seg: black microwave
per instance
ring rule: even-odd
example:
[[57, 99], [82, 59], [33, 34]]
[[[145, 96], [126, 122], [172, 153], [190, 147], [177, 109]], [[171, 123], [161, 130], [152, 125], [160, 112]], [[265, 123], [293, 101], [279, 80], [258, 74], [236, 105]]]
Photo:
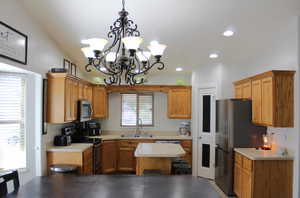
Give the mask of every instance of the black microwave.
[[78, 120], [81, 122], [83, 122], [91, 120], [92, 114], [92, 107], [91, 102], [85, 100], [82, 100], [78, 101]]

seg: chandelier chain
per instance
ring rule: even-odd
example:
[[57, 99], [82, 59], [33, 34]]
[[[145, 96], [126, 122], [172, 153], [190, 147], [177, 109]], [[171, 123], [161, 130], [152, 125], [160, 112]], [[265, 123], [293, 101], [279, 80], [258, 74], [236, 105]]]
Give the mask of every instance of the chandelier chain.
[[125, 0], [122, 0], [123, 11], [124, 9], [125, 11]]

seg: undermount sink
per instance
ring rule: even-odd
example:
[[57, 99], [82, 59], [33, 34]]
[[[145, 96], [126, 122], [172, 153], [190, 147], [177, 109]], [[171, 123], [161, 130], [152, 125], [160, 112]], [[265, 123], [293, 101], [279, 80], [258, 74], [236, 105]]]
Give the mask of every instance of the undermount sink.
[[150, 134], [139, 134], [141, 135], [133, 134], [121, 134], [121, 137], [126, 138], [150, 138], [154, 136]]

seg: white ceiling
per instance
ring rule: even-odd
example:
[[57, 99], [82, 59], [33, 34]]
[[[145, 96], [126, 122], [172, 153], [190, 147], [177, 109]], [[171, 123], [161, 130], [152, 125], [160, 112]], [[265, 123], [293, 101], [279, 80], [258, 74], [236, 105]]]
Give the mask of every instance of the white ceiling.
[[[229, 64], [242, 64], [249, 59], [258, 57], [260, 53], [265, 50], [267, 45], [276, 38], [276, 34], [282, 31], [291, 18], [300, 14], [300, 0], [126, 0], [126, 7], [130, 14], [130, 18], [134, 20], [137, 24], [146, 44], [155, 39], [168, 45], [164, 59], [167, 73], [174, 72], [176, 67], [183, 67], [184, 72], [189, 72], [198, 67], [208, 66], [218, 62]], [[92, 37], [101, 37], [105, 38], [110, 26], [118, 17], [117, 13], [121, 8], [121, 0], [49, 0], [45, 1], [31, 0], [20, 0], [23, 5], [57, 44], [75, 61], [82, 66], [86, 65], [86, 60], [81, 52], [80, 40]], [[222, 36], [222, 32], [229, 27], [233, 27], [238, 31], [234, 37], [226, 38]], [[220, 59], [212, 60], [207, 57], [212, 52], [220, 52]]]

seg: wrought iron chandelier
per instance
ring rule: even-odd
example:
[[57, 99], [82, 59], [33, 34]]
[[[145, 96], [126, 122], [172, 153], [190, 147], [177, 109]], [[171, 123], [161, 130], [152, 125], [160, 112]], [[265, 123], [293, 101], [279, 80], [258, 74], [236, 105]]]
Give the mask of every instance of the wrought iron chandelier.
[[[93, 67], [98, 71], [106, 75], [104, 80], [105, 84], [110, 85], [116, 84], [120, 85], [123, 79], [126, 84], [134, 85], [145, 83], [145, 75], [156, 65], [158, 70], [163, 70], [165, 66], [161, 59], [163, 53], [167, 46], [159, 43], [156, 41], [152, 41], [148, 47], [149, 51], [145, 51], [140, 48], [140, 45], [143, 41], [137, 28], [137, 25], [131, 20], [127, 18], [129, 14], [125, 9], [125, 0], [122, 0], [122, 5], [123, 9], [119, 12], [119, 18], [110, 26], [110, 30], [107, 35], [112, 41], [111, 45], [108, 48], [104, 49], [108, 41], [104, 39], [94, 38], [83, 40], [81, 43], [89, 46], [81, 49], [84, 54], [88, 59], [88, 63], [85, 67], [86, 72], [91, 72]], [[151, 58], [152, 55], [155, 58]]]

